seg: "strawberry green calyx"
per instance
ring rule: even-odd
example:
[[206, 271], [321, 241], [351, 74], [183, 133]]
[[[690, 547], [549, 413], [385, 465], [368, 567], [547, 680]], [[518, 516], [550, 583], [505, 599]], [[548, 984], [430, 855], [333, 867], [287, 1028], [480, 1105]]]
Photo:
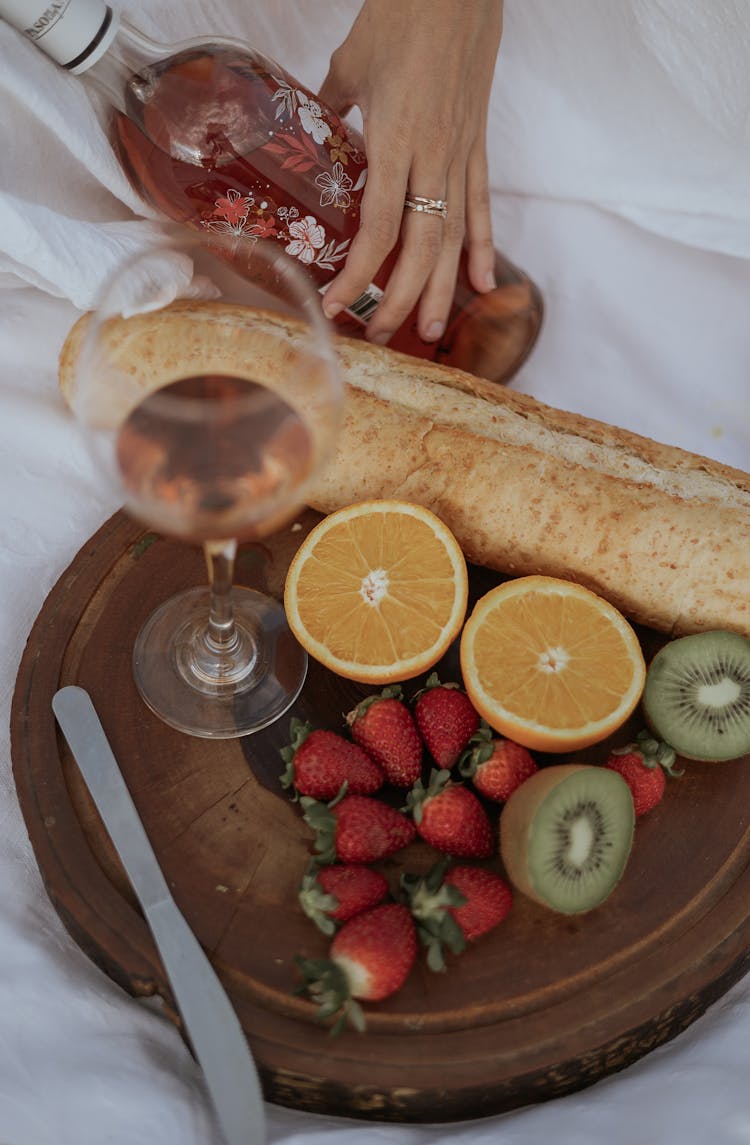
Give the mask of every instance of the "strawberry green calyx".
[[416, 824], [421, 822], [425, 802], [437, 795], [451, 785], [451, 772], [447, 769], [432, 769], [429, 776], [428, 783], [426, 787], [421, 779], [417, 780], [407, 795], [407, 802], [403, 809], [411, 814]]
[[419, 697], [436, 688], [441, 688], [455, 690], [462, 690], [461, 685], [454, 681], [446, 682], [442, 682], [436, 672], [432, 672], [427, 678], [422, 688], [417, 691], [412, 697], [412, 702], [416, 701]]
[[369, 695], [362, 700], [350, 711], [346, 717], [346, 721], [349, 725], [353, 724], [355, 720], [361, 718], [372, 704], [383, 699], [390, 699], [403, 700], [403, 690], [400, 684], [393, 684], [385, 687], [380, 692]]
[[450, 860], [446, 859], [436, 863], [425, 876], [403, 873], [400, 880], [400, 888], [415, 920], [419, 939], [426, 950], [427, 967], [436, 972], [443, 972], [447, 969], [444, 954], [446, 948], [456, 955], [464, 950], [466, 941], [459, 924], [450, 912], [449, 908], [463, 905], [467, 901], [465, 895], [457, 888], [444, 881], [444, 876]]
[[640, 752], [645, 767], [649, 769], [661, 767], [668, 776], [677, 777], [684, 775], [684, 769], [675, 769], [676, 751], [666, 742], [656, 739], [649, 731], [644, 729], [636, 737], [636, 742], [621, 749], [612, 750], [612, 756], [626, 755], [634, 749]]
[[332, 1037], [338, 1036], [349, 1023], [357, 1032], [365, 1032], [366, 1024], [363, 1010], [359, 1003], [352, 997], [346, 973], [336, 962], [330, 959], [303, 959], [297, 955], [295, 962], [303, 978], [302, 983], [292, 992], [297, 995], [307, 994], [318, 1007], [317, 1016], [321, 1022], [336, 1018], [329, 1031]]
[[379, 904], [388, 896], [389, 884], [384, 875], [368, 865], [339, 863], [321, 864], [311, 860], [298, 890], [298, 899], [303, 911], [324, 934], [331, 935], [344, 923], [358, 914]]
[[315, 834], [314, 848], [315, 852], [315, 862], [321, 864], [333, 863], [337, 859], [335, 840], [337, 822], [332, 810], [346, 794], [346, 784], [344, 784], [336, 797], [327, 804], [308, 796], [300, 797], [300, 803], [305, 821]]
[[297, 751], [307, 738], [312, 730], [312, 725], [308, 722], [303, 721], [294, 716], [290, 722], [290, 744], [280, 749], [280, 754], [286, 766], [284, 771], [280, 777], [281, 784], [285, 789], [294, 788], [295, 773], [294, 768], [294, 758]]
[[479, 728], [472, 737], [466, 749], [462, 754], [458, 762], [458, 773], [465, 778], [472, 778], [480, 766], [491, 758], [494, 750], [494, 733], [487, 723], [482, 719]]
[[331, 936], [336, 931], [336, 924], [331, 915], [337, 908], [339, 904], [335, 895], [326, 892], [319, 883], [314, 862], [303, 878], [298, 893], [298, 898], [303, 911], [313, 922], [323, 934]]

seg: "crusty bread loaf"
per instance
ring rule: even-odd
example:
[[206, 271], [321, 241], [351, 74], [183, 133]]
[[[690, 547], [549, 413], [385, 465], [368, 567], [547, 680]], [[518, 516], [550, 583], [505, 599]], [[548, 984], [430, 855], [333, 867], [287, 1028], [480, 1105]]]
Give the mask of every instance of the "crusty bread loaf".
[[[469, 560], [512, 575], [538, 572], [580, 581], [606, 597], [633, 620], [674, 635], [722, 626], [750, 636], [750, 475], [711, 460], [545, 404], [456, 371], [358, 341], [338, 339], [338, 353], [346, 384], [345, 415], [336, 453], [308, 500], [324, 513], [359, 500], [393, 495], [429, 506], [451, 527]], [[127, 349], [129, 366], [147, 388], [154, 376], [155, 343], [147, 337], [149, 315], [143, 317], [144, 339], [130, 338]], [[83, 325], [82, 319], [70, 333], [60, 357], [60, 383], [69, 398]], [[206, 303], [176, 303], [173, 317], [184, 323], [183, 337], [175, 339], [173, 347], [195, 346], [195, 318]], [[172, 378], [194, 371], [194, 362], [179, 359], [168, 362]], [[255, 319], [259, 333], [267, 317]]]

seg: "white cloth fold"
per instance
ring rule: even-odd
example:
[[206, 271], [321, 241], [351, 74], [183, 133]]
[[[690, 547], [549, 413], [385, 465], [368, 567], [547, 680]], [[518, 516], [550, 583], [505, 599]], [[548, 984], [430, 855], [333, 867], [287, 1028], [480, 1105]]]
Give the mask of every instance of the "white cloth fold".
[[750, 258], [750, 5], [744, 0], [713, 0], [709, 3], [676, 0], [570, 0], [508, 2], [489, 128], [496, 190], [591, 203], [627, 217], [655, 233], [702, 248]]

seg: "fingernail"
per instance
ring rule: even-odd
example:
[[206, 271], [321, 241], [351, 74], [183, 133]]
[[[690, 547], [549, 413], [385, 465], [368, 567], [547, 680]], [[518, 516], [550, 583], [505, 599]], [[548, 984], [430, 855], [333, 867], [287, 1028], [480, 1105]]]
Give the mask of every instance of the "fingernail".
[[436, 341], [442, 336], [445, 326], [444, 322], [438, 321], [433, 321], [427, 328], [424, 335], [424, 339], [427, 341]]
[[485, 280], [486, 290], [492, 290], [497, 288], [497, 283], [495, 274], [494, 270], [490, 270], [486, 273]]
[[344, 306], [342, 303], [334, 302], [324, 302], [323, 307], [323, 312], [328, 319], [333, 319], [344, 310]]
[[379, 345], [384, 345], [389, 341], [392, 336], [392, 332], [388, 331], [382, 331], [372, 335], [369, 339], [370, 341]]

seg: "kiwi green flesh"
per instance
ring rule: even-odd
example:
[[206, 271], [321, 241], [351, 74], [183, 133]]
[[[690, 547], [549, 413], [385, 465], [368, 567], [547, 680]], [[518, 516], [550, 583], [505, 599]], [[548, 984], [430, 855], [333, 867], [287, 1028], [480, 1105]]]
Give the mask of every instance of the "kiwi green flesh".
[[601, 904], [612, 892], [623, 874], [632, 846], [635, 819], [633, 801], [628, 785], [618, 773], [608, 769], [593, 767], [583, 769], [569, 776], [551, 790], [538, 809], [530, 826], [527, 856], [529, 878], [537, 894], [550, 908], [565, 914], [583, 913]]
[[665, 645], [655, 656], [648, 668], [642, 701], [645, 716], [653, 731], [685, 758], [713, 762], [738, 758], [750, 752], [750, 640], [736, 633], [717, 630], [678, 638]]

